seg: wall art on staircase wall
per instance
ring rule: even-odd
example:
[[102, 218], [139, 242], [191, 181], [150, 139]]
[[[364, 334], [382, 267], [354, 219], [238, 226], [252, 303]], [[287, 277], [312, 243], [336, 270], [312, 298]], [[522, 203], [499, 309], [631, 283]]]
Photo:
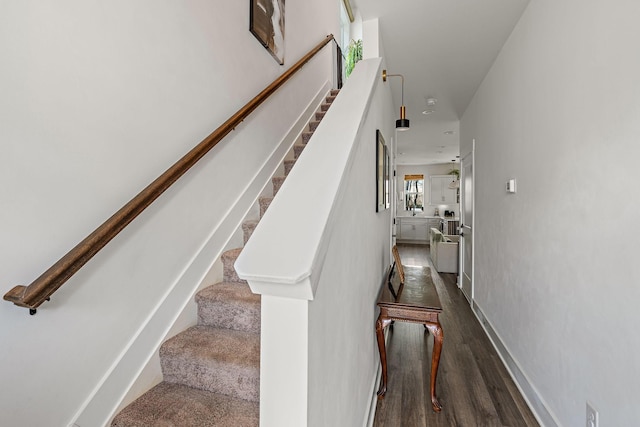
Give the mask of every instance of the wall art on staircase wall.
[[389, 205], [388, 197], [389, 175], [389, 162], [386, 143], [379, 129], [376, 132], [376, 212], [380, 212], [386, 209]]
[[280, 65], [284, 65], [285, 4], [285, 0], [250, 0], [250, 31], [272, 55]]

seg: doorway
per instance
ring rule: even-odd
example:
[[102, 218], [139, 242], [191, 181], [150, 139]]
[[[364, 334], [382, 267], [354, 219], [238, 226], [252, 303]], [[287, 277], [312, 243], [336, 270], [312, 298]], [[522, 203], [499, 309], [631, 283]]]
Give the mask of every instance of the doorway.
[[472, 152], [463, 157], [461, 161], [461, 207], [460, 244], [460, 285], [463, 293], [471, 305], [473, 299], [473, 235], [474, 187], [474, 175], [473, 167], [475, 152], [475, 138], [472, 145]]

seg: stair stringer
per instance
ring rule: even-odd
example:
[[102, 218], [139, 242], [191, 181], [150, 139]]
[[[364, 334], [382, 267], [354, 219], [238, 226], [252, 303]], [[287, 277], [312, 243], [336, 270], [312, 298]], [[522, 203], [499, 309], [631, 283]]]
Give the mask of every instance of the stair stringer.
[[164, 295], [97, 386], [87, 398], [70, 423], [79, 427], [99, 425], [108, 425], [116, 414], [140, 395], [140, 391], [148, 389], [162, 380], [158, 352], [160, 345], [167, 339], [189, 326], [196, 324], [196, 305], [193, 298], [199, 290], [220, 280], [223, 274], [215, 270], [223, 251], [238, 246], [234, 240], [248, 215], [252, 216], [259, 197], [270, 192], [271, 178], [276, 175], [310, 121], [318, 110], [332, 87], [330, 81], [325, 81], [273, 151], [245, 188], [238, 190], [239, 196], [215, 229], [210, 234], [170, 289]]

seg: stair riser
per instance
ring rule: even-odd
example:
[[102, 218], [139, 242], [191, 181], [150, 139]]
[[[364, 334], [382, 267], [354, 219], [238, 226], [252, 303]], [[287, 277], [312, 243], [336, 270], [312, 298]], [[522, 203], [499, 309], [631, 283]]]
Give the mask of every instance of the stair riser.
[[277, 194], [281, 187], [284, 182], [285, 178], [286, 177], [275, 177], [272, 179], [273, 189], [273, 194], [274, 196]]
[[260, 333], [260, 324], [261, 320], [260, 313], [260, 305], [252, 307], [248, 307], [242, 304], [235, 304], [232, 302], [211, 304], [199, 306], [198, 311], [198, 325], [203, 325], [256, 333]]
[[240, 279], [235, 270], [234, 264], [237, 259], [239, 255], [240, 251], [236, 251], [234, 252], [228, 251], [221, 257], [223, 264], [223, 279], [225, 282], [229, 282], [248, 283], [244, 280]]
[[311, 138], [313, 134], [313, 132], [303, 132], [302, 135], [302, 143], [306, 145], [309, 141]]
[[298, 159], [305, 147], [304, 145], [294, 145], [294, 155], [295, 159]]
[[252, 293], [248, 285], [229, 282], [220, 282], [202, 289], [197, 293], [195, 298], [198, 309], [198, 325], [211, 326], [218, 328], [249, 332], [259, 334], [260, 328], [261, 296]]
[[200, 363], [196, 361], [178, 357], [166, 358], [161, 357], [161, 364], [164, 380], [169, 383], [180, 384], [195, 388], [250, 401], [259, 401], [259, 368], [249, 367], [240, 367], [215, 361], [211, 363]]
[[292, 169], [295, 164], [295, 160], [287, 160], [284, 162], [285, 170], [285, 176], [289, 176], [288, 175]]
[[259, 202], [260, 208], [260, 218], [262, 218], [266, 212], [272, 200], [272, 198], [260, 198]]
[[256, 221], [245, 221], [242, 226], [243, 230], [243, 237], [245, 246], [251, 236], [255, 230], [257, 223]]

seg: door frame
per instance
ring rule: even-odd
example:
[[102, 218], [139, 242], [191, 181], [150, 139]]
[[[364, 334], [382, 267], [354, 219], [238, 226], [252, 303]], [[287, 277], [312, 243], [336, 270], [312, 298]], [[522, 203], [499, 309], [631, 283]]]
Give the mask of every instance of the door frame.
[[[470, 202], [472, 217], [470, 226], [471, 240], [471, 263], [470, 288], [469, 296], [465, 294], [463, 289], [464, 277], [464, 262], [465, 246], [464, 237], [461, 236], [459, 247], [459, 266], [458, 285], [465, 295], [471, 305], [473, 305], [474, 295], [475, 255], [474, 243], [475, 237], [475, 193], [476, 195], [475, 186], [476, 177], [475, 170], [475, 156], [476, 142], [473, 138], [471, 152], [464, 156], [461, 160], [460, 168], [461, 176], [460, 180], [461, 184], [460, 193], [460, 233], [466, 232], [463, 229], [464, 221], [462, 221], [465, 210], [466, 204]], [[465, 188], [466, 182], [465, 166], [470, 164], [471, 168], [471, 201], [467, 201]]]

